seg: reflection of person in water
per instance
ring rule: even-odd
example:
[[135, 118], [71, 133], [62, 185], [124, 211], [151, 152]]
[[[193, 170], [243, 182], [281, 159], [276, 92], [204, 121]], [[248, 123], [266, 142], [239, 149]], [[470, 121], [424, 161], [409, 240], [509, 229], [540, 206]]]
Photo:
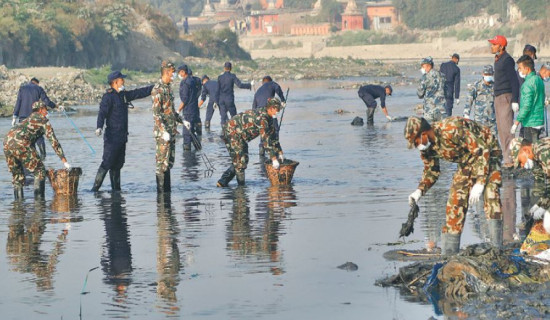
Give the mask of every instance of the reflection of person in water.
[[196, 152], [184, 152], [182, 158], [182, 168], [183, 166], [182, 179], [185, 181], [198, 181], [200, 176], [199, 166], [198, 161], [198, 156]]
[[131, 282], [132, 264], [131, 245], [130, 245], [126, 211], [124, 199], [120, 193], [112, 193], [110, 198], [102, 198], [100, 206], [101, 208], [101, 218], [104, 222], [105, 228], [105, 241], [104, 248], [101, 260], [102, 269], [105, 275], [105, 283], [112, 285], [117, 293], [117, 298], [123, 297], [127, 291], [127, 289]]
[[33, 280], [36, 284], [39, 290], [53, 290], [53, 276], [56, 270], [56, 266], [58, 262], [58, 256], [63, 253], [67, 232], [66, 230], [59, 234], [53, 244], [53, 249], [48, 253], [43, 252], [40, 248], [46, 228], [46, 224], [44, 219], [45, 205], [45, 201], [34, 201], [34, 212], [29, 216], [24, 203], [15, 202], [12, 214], [9, 221], [9, 229], [6, 250], [8, 259], [14, 270], [24, 273], [29, 272], [37, 275]]
[[[157, 198], [157, 232], [158, 236], [157, 265], [158, 278], [157, 285], [157, 293], [159, 297], [170, 303], [177, 301], [176, 291], [180, 280], [179, 276], [179, 272], [181, 268], [179, 251], [177, 238], [179, 234], [179, 230], [177, 221], [172, 213], [170, 194], [159, 194]], [[169, 307], [172, 311], [174, 309]]]

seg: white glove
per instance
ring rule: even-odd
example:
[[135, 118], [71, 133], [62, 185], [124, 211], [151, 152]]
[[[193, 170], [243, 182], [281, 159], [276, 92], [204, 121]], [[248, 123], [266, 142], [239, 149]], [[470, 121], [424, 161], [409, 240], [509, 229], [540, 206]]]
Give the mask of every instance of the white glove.
[[277, 170], [278, 168], [279, 170], [280, 164], [277, 160], [278, 159], [274, 159], [273, 161], [272, 159], [272, 164], [273, 168]]
[[251, 85], [251, 87], [253, 87], [255, 83], [254, 79], [253, 81], [252, 79], [250, 83]]
[[422, 191], [420, 189], [416, 189], [413, 193], [410, 194], [408, 198], [410, 207], [411, 205], [412, 207], [414, 203], [418, 203], [418, 202], [422, 195]]
[[461, 99], [457, 98], [455, 103], [457, 104], [455, 105], [459, 105], [460, 101], [460, 100]]
[[472, 205], [474, 205], [478, 203], [483, 193], [484, 189], [484, 185], [477, 183], [471, 188], [469, 199], [469, 204]]
[[63, 164], [65, 168], [65, 169], [70, 170], [71, 169], [71, 165], [67, 162], [64, 162]]
[[518, 125], [514, 123], [512, 127], [511, 128], [510, 132], [513, 136], [515, 134], [517, 129]]
[[285, 108], [286, 106], [286, 102], [281, 102], [281, 108]]
[[62, 105], [58, 105], [58, 111], [60, 112], [64, 112], [65, 111], [65, 107]]
[[168, 141], [170, 141], [170, 134], [166, 131], [164, 131], [162, 135], [163, 140]]
[[387, 115], [386, 118], [387, 120], [391, 122], [393, 120], [391, 116]]
[[190, 130], [191, 125], [189, 121], [184, 120], [183, 122], [183, 126], [188, 130]]
[[469, 115], [467, 114], [465, 114], [464, 117], [466, 119], [470, 119]]
[[517, 103], [513, 103], [512, 102], [511, 107], [514, 113], [517, 113], [519, 110], [519, 104]]
[[11, 124], [13, 128], [15, 126], [17, 121], [17, 117], [15, 116], [12, 117], [12, 121]]
[[98, 137], [102, 135], [102, 128], [97, 128], [95, 132], [96, 136], [98, 136]]
[[282, 162], [284, 162], [285, 159], [283, 153], [280, 153], [279, 156], [279, 160]]
[[[541, 208], [537, 206], [538, 208], [532, 212], [533, 219], [535, 220], [539, 220], [543, 219], [543, 217], [547, 209]], [[533, 208], [529, 211], [531, 212], [531, 211]]]

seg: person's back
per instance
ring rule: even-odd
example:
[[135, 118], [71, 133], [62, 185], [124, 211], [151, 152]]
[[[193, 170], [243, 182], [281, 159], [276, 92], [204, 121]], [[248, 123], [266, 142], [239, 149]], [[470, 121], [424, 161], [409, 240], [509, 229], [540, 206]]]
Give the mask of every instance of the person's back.
[[262, 135], [262, 131], [268, 131], [266, 132], [269, 136], [274, 129], [272, 125], [272, 119], [269, 117], [265, 108], [260, 108], [256, 109], [251, 109], [238, 114], [232, 117], [224, 126], [224, 131], [227, 136], [233, 136], [248, 142], [261, 135]]
[[55, 104], [48, 99], [43, 89], [39, 85], [32, 82], [28, 82], [30, 83], [25, 84], [20, 87], [13, 115], [21, 119], [27, 118], [32, 112], [32, 104], [37, 101], [42, 99], [46, 104], [47, 106], [51, 108], [55, 107]]
[[[469, 89], [469, 100], [464, 109], [464, 116], [470, 117], [481, 124], [489, 127], [493, 129], [493, 133], [496, 132], [496, 121], [494, 107], [493, 87], [492, 82], [488, 83], [481, 79], [474, 83]], [[470, 115], [473, 109], [473, 117]]]
[[253, 108], [261, 108], [266, 106], [269, 98], [274, 98], [275, 94], [279, 95], [281, 102], [286, 102], [281, 88], [277, 82], [271, 81], [265, 81], [262, 85], [256, 92], [254, 96]]

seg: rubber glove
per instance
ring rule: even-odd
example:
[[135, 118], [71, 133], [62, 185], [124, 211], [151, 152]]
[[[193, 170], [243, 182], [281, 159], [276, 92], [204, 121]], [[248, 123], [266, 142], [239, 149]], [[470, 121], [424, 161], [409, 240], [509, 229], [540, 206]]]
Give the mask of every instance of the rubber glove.
[[166, 131], [164, 131], [162, 135], [163, 140], [168, 141], [166, 142], [170, 141], [170, 134]]
[[95, 132], [96, 136], [98, 136], [98, 137], [102, 135], [102, 128], [97, 128]]
[[512, 109], [514, 113], [517, 113], [519, 110], [519, 104], [514, 102], [514, 103], [511, 104]]
[[278, 168], [279, 170], [280, 164], [277, 160], [278, 159], [276, 159], [272, 160], [272, 162], [273, 168], [277, 170]]
[[[535, 220], [541, 220], [543, 217], [546, 211], [546, 209], [542, 208], [537, 206], [538, 208], [532, 212], [533, 218]], [[531, 211], [533, 208], [529, 211], [531, 212]]]
[[408, 198], [410, 207], [411, 205], [412, 207], [414, 203], [418, 203], [418, 202], [422, 195], [422, 191], [420, 189], [416, 189], [413, 193], [410, 194]]
[[279, 156], [279, 160], [282, 162], [280, 163], [284, 162], [285, 159], [283, 153], [280, 153]]
[[64, 112], [65, 111], [65, 107], [62, 105], [58, 105], [58, 111], [60, 112]]
[[286, 102], [281, 102], [281, 108], [285, 108], [286, 106]]
[[66, 170], [70, 170], [71, 169], [71, 165], [67, 162], [64, 162], [63, 164]]
[[251, 87], [253, 87], [255, 83], [254, 79], [253, 81], [252, 79], [250, 83], [251, 85]]
[[461, 99], [457, 98], [455, 103], [457, 104], [455, 105], [459, 105], [460, 101], [460, 100]]
[[472, 205], [474, 205], [478, 203], [483, 193], [484, 189], [484, 185], [477, 183], [471, 188], [469, 199], [469, 204]]
[[16, 124], [17, 122], [17, 117], [15, 116], [12, 117], [12, 121], [11, 124], [13, 128]]
[[470, 119], [469, 115], [467, 114], [465, 114], [464, 117], [466, 119]]
[[391, 116], [387, 115], [386, 118], [387, 120], [391, 122], [393, 120]]
[[184, 120], [183, 122], [183, 126], [188, 130], [190, 130], [191, 125], [189, 121]]
[[511, 128], [510, 132], [513, 136], [515, 134], [517, 129], [518, 125], [514, 123], [512, 127]]

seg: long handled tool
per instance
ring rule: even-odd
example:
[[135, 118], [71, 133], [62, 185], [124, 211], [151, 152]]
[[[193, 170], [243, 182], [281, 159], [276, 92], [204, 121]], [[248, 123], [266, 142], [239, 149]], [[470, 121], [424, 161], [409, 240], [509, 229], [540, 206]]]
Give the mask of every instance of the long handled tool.
[[67, 114], [64, 109], [63, 111], [62, 111], [65, 116], [76, 130], [87, 145], [93, 154], [95, 154], [95, 150], [93, 148], [86, 139], [82, 133], [76, 125], [72, 120]]
[[288, 96], [290, 88], [287, 88], [285, 100], [285, 107], [284, 107], [282, 112], [280, 121], [279, 122], [279, 130], [282, 124], [283, 119], [285, 110], [286, 108], [286, 103], [288, 100]]
[[550, 136], [549, 135], [548, 130], [548, 110], [547, 112], [548, 105], [545, 105], [544, 110], [544, 117], [545, 129], [546, 137]]
[[210, 177], [212, 176], [215, 169], [214, 167], [206, 155], [202, 150], [202, 146], [200, 142], [194, 133], [190, 130], [189, 131], [190, 135], [192, 139], [193, 145], [194, 145], [196, 149], [201, 151], [200, 155], [207, 168], [204, 173], [205, 178], [206, 177]]

